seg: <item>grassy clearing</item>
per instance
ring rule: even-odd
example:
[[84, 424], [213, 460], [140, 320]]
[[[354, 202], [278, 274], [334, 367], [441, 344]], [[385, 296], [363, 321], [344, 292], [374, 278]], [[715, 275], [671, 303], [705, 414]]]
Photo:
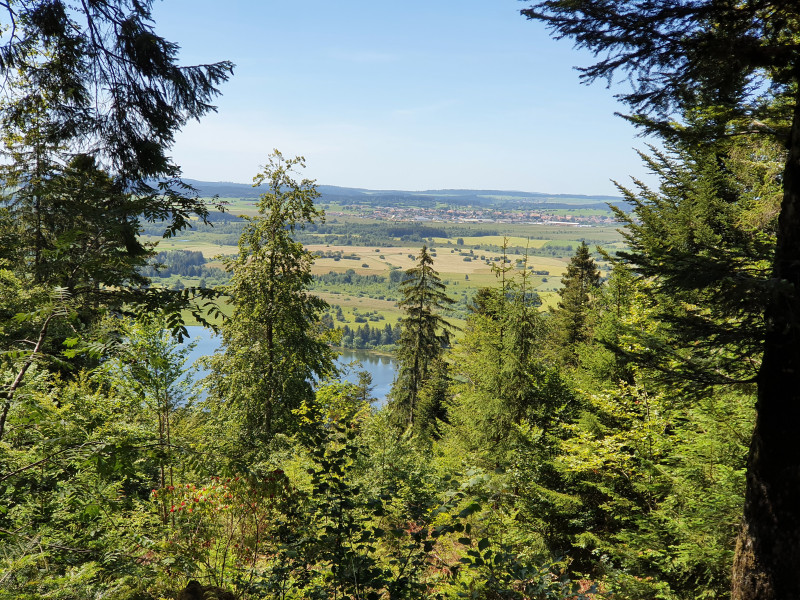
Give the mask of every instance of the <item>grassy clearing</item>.
[[[471, 255], [464, 251], [446, 247], [436, 249], [434, 267], [447, 287], [447, 293], [465, 307], [479, 287], [498, 286], [498, 279], [491, 265], [500, 264], [492, 259], [501, 257], [500, 253], [476, 251]], [[313, 250], [341, 251], [358, 257], [354, 260], [317, 258], [313, 267], [314, 273], [344, 272], [350, 269], [361, 275], [388, 275], [392, 267], [407, 269], [415, 265], [418, 247], [385, 248], [363, 247], [343, 246], [309, 247]], [[354, 317], [375, 310], [382, 318], [379, 322], [393, 325], [403, 314], [393, 300], [372, 298], [352, 292], [354, 288], [342, 285], [335, 291], [316, 293], [334, 307], [341, 307], [345, 320], [337, 323], [340, 327], [346, 323], [352, 327], [358, 325]], [[554, 293], [560, 286], [560, 280], [568, 263], [568, 259], [551, 257], [528, 257], [528, 268], [537, 271], [545, 271], [547, 275], [531, 275], [530, 284], [541, 295], [545, 308], [555, 303], [558, 296]], [[516, 259], [523, 256], [513, 254], [508, 257], [516, 267]], [[508, 276], [521, 273], [521, 268], [513, 268]], [[460, 327], [464, 323], [456, 320]], [[379, 323], [371, 322], [372, 327]], [[468, 256], [472, 260], [464, 261]]]
[[529, 234], [532, 238], [549, 240], [557, 243], [561, 241], [578, 240], [585, 239], [589, 244], [594, 243], [610, 243], [622, 241], [622, 237], [616, 227], [609, 226], [605, 227], [579, 227], [567, 225], [531, 225]]
[[220, 198], [219, 201], [224, 202], [226, 212], [236, 215], [245, 215], [252, 216], [258, 213], [256, 206], [258, 200], [254, 198], [241, 199], [243, 198], [232, 198]]
[[[331, 271], [342, 273], [350, 269], [361, 275], [387, 275], [393, 268], [408, 269], [415, 266], [420, 247], [414, 246], [377, 248], [369, 246], [308, 245], [309, 251], [340, 252], [345, 256], [349, 255], [355, 258], [342, 258], [337, 260], [333, 258], [317, 257], [312, 268], [314, 274], [323, 274]], [[498, 263], [502, 253], [482, 250], [474, 250], [470, 253], [470, 249], [434, 246], [431, 252], [434, 259], [434, 267], [443, 277], [448, 276], [458, 279], [464, 279], [465, 274], [469, 277], [492, 274], [492, 264]], [[565, 270], [568, 259], [552, 257], [528, 256], [528, 266], [537, 271], [544, 270], [548, 271], [548, 275], [561, 275]], [[522, 253], [518, 254], [511, 253], [506, 256], [513, 264], [523, 257]]]
[[[568, 264], [571, 253], [558, 250], [566, 246], [577, 247], [584, 238], [592, 249], [598, 244], [611, 252], [624, 246], [621, 234], [613, 227], [577, 227], [566, 225], [544, 225], [524, 223], [473, 223], [469, 224], [435, 223], [447, 230], [458, 226], [461, 236], [428, 239], [428, 244], [434, 259], [434, 266], [447, 286], [447, 291], [463, 312], [478, 288], [499, 285], [492, 268], [501, 264], [502, 253], [497, 250], [507, 238], [509, 249], [506, 255], [512, 267], [509, 277], [521, 272], [526, 247], [539, 251], [554, 247], [555, 256], [528, 255], [527, 266], [531, 272], [529, 282], [541, 297], [544, 310], [555, 305], [561, 278]], [[328, 242], [320, 234], [320, 243], [306, 244], [307, 250], [325, 255], [316, 257], [312, 269], [313, 274], [344, 273], [351, 269], [359, 275], [376, 275], [386, 277], [395, 269], [405, 270], [414, 267], [423, 242], [406, 243], [400, 246], [358, 245], [340, 245]], [[403, 315], [396, 303], [397, 291], [384, 290], [381, 284], [324, 284], [320, 282], [318, 290], [311, 290], [331, 304], [331, 315], [335, 317], [341, 308], [341, 317], [335, 320], [337, 326], [357, 327], [366, 321], [371, 327], [395, 324]], [[219, 244], [220, 237], [212, 231], [200, 231], [190, 229], [171, 239], [148, 237], [145, 241], [158, 242], [157, 250], [198, 250], [210, 261], [220, 255], [230, 255], [238, 251], [236, 246]], [[235, 214], [255, 213], [254, 200], [229, 199], [228, 209]], [[366, 219], [357, 216], [357, 210], [331, 206], [344, 212], [327, 221], [367, 223]], [[198, 278], [180, 277], [182, 284], [188, 287], [200, 283]], [[223, 313], [229, 314], [232, 307], [222, 304]], [[464, 244], [456, 246], [456, 237], [462, 237]], [[222, 263], [215, 261], [206, 265], [220, 267]], [[465, 227], [475, 235], [463, 235]], [[493, 245], [493, 250], [481, 249]], [[489, 231], [492, 235], [478, 235]], [[177, 283], [170, 280], [166, 285]]]
[[556, 307], [559, 299], [557, 292], [553, 291], [543, 291], [537, 290], [540, 299], [542, 303], [541, 310], [546, 311]]
[[603, 203], [613, 198], [603, 197], [576, 197], [554, 196], [544, 196], [550, 202], [579, 206], [589, 204], [594, 204]]
[[[322, 292], [313, 292], [318, 296], [330, 304], [333, 310], [330, 312], [335, 313], [337, 307], [342, 309], [344, 321], [336, 321], [337, 326], [349, 325], [354, 328], [364, 324], [356, 321], [357, 316], [367, 316], [370, 327], [383, 326], [387, 323], [394, 326], [399, 320], [404, 315], [395, 302], [391, 301], [340, 293]], [[377, 316], [377, 320], [368, 318], [371, 314]]]
[[565, 208], [563, 209], [548, 209], [548, 213], [553, 215], [560, 216], [608, 216], [608, 210], [587, 208]]
[[[220, 310], [226, 317], [230, 317], [233, 311], [233, 307], [225, 297], [218, 299], [217, 303], [216, 303]], [[200, 324], [191, 313], [191, 311], [186, 310], [182, 312], [182, 316], [186, 325], [192, 326]], [[218, 326], [222, 324], [223, 317], [218, 316], [212, 317], [205, 311], [205, 318], [214, 325]]]
[[[505, 243], [510, 247], [523, 247], [540, 248], [549, 240], [539, 239], [533, 239], [529, 237], [515, 236], [491, 235], [485, 236], [469, 236], [460, 238], [464, 241], [463, 247], [467, 248], [484, 245], [492, 245], [500, 247]], [[438, 237], [433, 239], [436, 244], [444, 245], [451, 244], [455, 241], [447, 238]]]
[[[500, 253], [484, 252], [475, 252], [471, 255], [462, 249], [441, 248], [436, 251], [434, 266], [447, 286], [448, 294], [465, 306], [480, 287], [490, 287], [498, 284], [498, 279], [491, 266], [499, 264]], [[361, 275], [379, 275], [387, 278], [392, 268], [408, 269], [416, 265], [417, 247], [386, 248], [343, 246], [320, 246], [308, 246], [311, 251], [319, 250], [331, 252], [341, 251], [345, 255], [353, 255], [355, 259], [316, 258], [311, 271], [316, 274], [325, 274], [331, 271], [342, 273], [350, 269]], [[339, 306], [345, 319], [336, 325], [358, 326], [357, 317], [364, 317], [366, 313], [377, 313], [378, 319], [367, 321], [373, 326], [386, 324], [394, 325], [403, 314], [394, 300], [371, 297], [364, 291], [356, 289], [352, 286], [328, 286], [328, 291], [311, 291], [331, 304], [333, 314]], [[529, 270], [546, 271], [546, 275], [531, 275], [530, 284], [544, 298], [554, 293], [560, 286], [560, 279], [568, 263], [567, 259], [551, 257], [528, 257]], [[521, 263], [515, 262], [523, 256], [510, 253], [508, 257], [513, 267], [508, 276], [521, 273]], [[187, 286], [199, 285], [199, 278], [182, 277], [181, 281]], [[213, 249], [203, 245], [194, 245], [190, 249], [201, 250], [207, 257]], [[223, 303], [222, 309], [225, 314], [230, 314], [231, 307]], [[472, 260], [464, 261], [468, 257]]]
[[180, 237], [166, 238], [151, 236], [140, 236], [143, 242], [156, 244], [156, 252], [175, 250], [200, 251], [206, 259], [211, 259], [218, 255], [228, 255], [235, 254], [238, 250], [237, 246], [219, 244], [214, 242], [213, 238], [209, 238], [209, 234], [199, 234], [192, 232], [184, 232]]
[[546, 240], [531, 239], [530, 237], [509, 236], [482, 236], [478, 237], [473, 237], [463, 238], [466, 246], [472, 245], [487, 244], [502, 246], [506, 239], [508, 246], [514, 246], [536, 248], [542, 247], [546, 242]]
[[557, 246], [559, 247], [568, 246], [572, 246], [575, 250], [581, 243], [581, 239], [568, 239], [564, 240], [557, 240], [546, 241], [543, 245], [544, 248]]

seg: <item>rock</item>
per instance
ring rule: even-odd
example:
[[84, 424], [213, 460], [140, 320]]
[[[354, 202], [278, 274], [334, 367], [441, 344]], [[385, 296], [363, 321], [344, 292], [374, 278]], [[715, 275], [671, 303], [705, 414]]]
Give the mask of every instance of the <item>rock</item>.
[[188, 583], [184, 589], [179, 592], [177, 600], [236, 600], [234, 594], [221, 588], [214, 586], [204, 586], [194, 579]]

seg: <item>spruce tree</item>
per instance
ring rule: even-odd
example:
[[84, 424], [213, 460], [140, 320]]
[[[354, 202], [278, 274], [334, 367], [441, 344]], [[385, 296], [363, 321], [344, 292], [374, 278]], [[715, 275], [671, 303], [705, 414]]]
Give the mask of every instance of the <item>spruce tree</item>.
[[417, 265], [405, 272], [406, 276], [400, 286], [403, 297], [399, 304], [406, 316], [402, 320], [402, 329], [396, 353], [399, 364], [398, 375], [391, 392], [391, 407], [394, 423], [403, 428], [414, 427], [418, 416], [418, 403], [420, 391], [429, 377], [430, 368], [450, 344], [453, 327], [440, 315], [441, 311], [455, 302], [446, 293], [446, 287], [433, 267], [433, 260], [424, 245], [418, 257]]
[[[180, 178], [180, 169], [169, 157], [176, 133], [188, 122], [214, 110], [211, 100], [219, 93], [218, 86], [229, 78], [233, 65], [227, 61], [186, 67], [178, 64], [178, 45], [157, 35], [151, 12], [152, 0], [104, 0], [70, 3], [60, 0], [16, 0], [0, 6], [0, 85], [5, 97], [0, 107], [0, 128], [3, 132], [2, 170], [3, 196], [0, 200], [0, 212], [10, 211], [17, 231], [0, 233], [0, 238], [15, 237], [15, 244], [0, 250], [0, 259], [10, 254], [14, 271], [52, 289], [64, 278], [72, 278], [73, 258], [78, 257], [78, 271], [87, 284], [79, 291], [84, 299], [90, 293], [97, 304], [89, 310], [110, 305], [141, 313], [159, 310], [172, 314], [168, 324], [173, 331], [185, 336], [180, 311], [190, 307], [189, 292], [147, 288], [136, 272], [148, 255], [137, 238], [140, 222], [162, 223], [165, 238], [188, 226], [194, 216], [207, 221], [210, 205]], [[215, 295], [208, 290], [198, 292], [204, 299]]]
[[452, 380], [450, 374], [450, 366], [444, 358], [440, 357], [433, 361], [429, 367], [428, 376], [418, 394], [416, 424], [416, 430], [424, 439], [436, 440], [442, 437], [444, 426], [449, 423], [448, 409], [450, 405]]
[[258, 201], [259, 216], [246, 218], [247, 222], [239, 242], [239, 252], [226, 263], [233, 274], [229, 291], [234, 305], [233, 315], [222, 326], [222, 352], [212, 359], [213, 374], [210, 380], [213, 399], [234, 410], [242, 426], [242, 439], [251, 452], [271, 440], [276, 434], [294, 432], [297, 418], [292, 412], [304, 402], [314, 402], [314, 381], [333, 371], [334, 354], [323, 335], [320, 318], [328, 306], [322, 299], [310, 294], [312, 254], [292, 238], [295, 230], [323, 218], [323, 212], [314, 206], [313, 201], [319, 195], [312, 181], [305, 179], [297, 183], [293, 177], [295, 167], [304, 167], [303, 157], [286, 159], [276, 149], [262, 173], [254, 178], [255, 186], [265, 185], [269, 188]]
[[556, 370], [544, 364], [540, 352], [545, 332], [537, 295], [530, 290], [527, 271], [523, 270], [516, 278], [505, 277], [501, 269], [497, 271], [501, 286], [481, 293], [483, 309], [475, 311], [468, 317], [464, 335], [454, 349], [454, 372], [460, 382], [455, 408], [459, 413], [460, 428], [467, 432], [475, 449], [496, 461], [501, 461], [513, 435], [513, 428], [524, 421], [544, 430], [552, 425], [556, 414], [564, 408], [567, 394]]
[[[600, 287], [591, 312], [592, 328], [592, 338], [590, 342], [579, 347], [577, 361], [581, 368], [574, 374], [579, 379], [578, 387], [586, 392], [622, 382], [633, 383], [633, 366], [635, 362], [631, 340], [642, 341], [642, 329], [629, 325], [630, 313], [641, 309], [636, 302], [645, 303], [637, 297], [643, 295], [642, 288], [647, 288], [635, 275], [629, 268], [620, 261], [616, 261], [605, 284]], [[649, 341], [655, 336], [648, 336]]]
[[646, 163], [662, 184], [657, 188], [621, 189], [633, 210], [628, 213], [616, 209], [617, 216], [625, 225], [626, 249], [619, 252], [618, 258], [651, 284], [641, 289], [648, 292], [661, 330], [658, 337], [642, 338], [641, 350], [629, 356], [661, 371], [662, 376], [696, 395], [705, 393], [710, 385], [752, 383], [757, 376], [765, 333], [764, 310], [771, 290], [770, 265], [774, 254], [780, 191], [779, 179], [784, 152], [773, 141], [735, 138], [698, 148], [685, 144], [666, 144], [666, 149], [645, 157]]
[[[202, 204], [186, 199], [178, 201], [182, 191], [178, 168], [167, 156], [176, 132], [190, 119], [197, 119], [215, 108], [209, 103], [218, 93], [217, 86], [229, 77], [234, 65], [228, 61], [194, 66], [182, 66], [177, 63], [179, 46], [156, 34], [151, 11], [153, 0], [99, 0], [71, 3], [60, 0], [16, 0], [0, 6], [0, 19], [4, 32], [0, 40], [0, 71], [3, 75], [2, 87], [14, 93], [2, 109], [7, 119], [23, 122], [33, 107], [43, 106], [47, 114], [42, 133], [46, 139], [57, 145], [68, 154], [76, 148], [89, 149], [95, 158], [139, 194], [153, 196], [153, 210], [179, 228], [185, 225], [189, 214], [202, 209]], [[165, 178], [155, 186], [154, 179]]]
[[558, 352], [566, 363], [573, 364], [575, 360], [575, 348], [577, 344], [587, 341], [590, 337], [589, 318], [592, 299], [599, 289], [600, 281], [600, 274], [590, 254], [588, 246], [583, 240], [570, 261], [565, 274], [561, 281], [563, 287], [558, 292], [560, 297], [555, 314], [555, 336]]
[[[714, 0], [656, 2], [641, 0], [610, 3], [604, 0], [544, 0], [521, 12], [527, 17], [544, 21], [558, 37], [570, 37], [600, 58], [594, 65], [581, 69], [586, 80], [611, 80], [622, 70], [633, 89], [618, 96], [634, 110], [629, 118], [652, 132], [700, 144], [743, 134], [773, 138], [788, 149], [781, 179], [782, 200], [769, 284], [765, 296], [763, 351], [757, 373], [758, 395], [756, 423], [750, 448], [744, 522], [737, 548], [732, 587], [733, 600], [800, 598], [800, 522], [797, 507], [800, 502], [800, 448], [795, 442], [800, 423], [800, 286], [800, 49], [800, 5], [776, 0], [759, 2], [722, 2]], [[695, 126], [690, 119], [697, 110], [705, 110], [712, 117]]]

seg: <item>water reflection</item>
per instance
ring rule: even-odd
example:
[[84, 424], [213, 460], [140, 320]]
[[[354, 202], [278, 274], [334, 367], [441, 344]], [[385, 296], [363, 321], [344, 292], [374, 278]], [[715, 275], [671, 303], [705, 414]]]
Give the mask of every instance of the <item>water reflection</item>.
[[[396, 374], [396, 363], [390, 356], [376, 354], [363, 350], [350, 350], [342, 349], [336, 365], [342, 369], [344, 379], [354, 383], [358, 383], [358, 371], [365, 370], [372, 375], [372, 396], [377, 399], [376, 406], [384, 404], [393, 382]], [[212, 332], [202, 327], [191, 325], [188, 329], [190, 337], [189, 341], [197, 344], [189, 356], [188, 364], [192, 364], [202, 356], [214, 354], [220, 343], [220, 336], [214, 336]], [[200, 370], [195, 377], [196, 381], [202, 378], [209, 372]], [[354, 360], [361, 364], [354, 364]]]
[[[372, 396], [377, 399], [376, 405], [380, 406], [384, 403], [393, 383], [396, 373], [396, 363], [391, 357], [377, 354], [362, 350], [351, 350], [343, 349], [337, 363], [344, 371], [344, 378], [354, 383], [358, 383], [358, 371], [365, 370], [372, 375]], [[350, 365], [356, 360], [360, 365]]]

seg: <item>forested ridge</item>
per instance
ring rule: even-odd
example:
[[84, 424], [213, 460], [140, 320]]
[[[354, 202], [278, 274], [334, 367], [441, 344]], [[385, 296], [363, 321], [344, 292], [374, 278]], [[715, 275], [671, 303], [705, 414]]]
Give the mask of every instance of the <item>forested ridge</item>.
[[[627, 248], [614, 254], [583, 242], [572, 248], [554, 307], [543, 311], [524, 253], [493, 262], [494, 283], [458, 305], [437, 270], [429, 226], [399, 232], [420, 242], [413, 266], [381, 278], [348, 271], [311, 276], [315, 255], [304, 246], [304, 233], [326, 227], [318, 187], [302, 175], [306, 160], [273, 151], [255, 178], [256, 210], [233, 223], [185, 182], [169, 156], [175, 133], [190, 119], [203, 117], [234, 66], [227, 62], [185, 68], [177, 63], [177, 46], [157, 35], [147, 0], [100, 0], [68, 6], [60, 0], [20, 0], [0, 6], [6, 28], [0, 40], [0, 65], [9, 94], [0, 111], [4, 154], [0, 203], [0, 599], [360, 598], [578, 599], [798, 598], [800, 465], [796, 448], [799, 297], [796, 191], [800, 183], [799, 12], [781, 3], [651, 2], [545, 1], [522, 12], [605, 57], [582, 72], [590, 79], [630, 73], [629, 119], [663, 141], [642, 156], [659, 185], [619, 186], [628, 207], [616, 210]], [[338, 315], [311, 288], [352, 284], [383, 287], [404, 313], [396, 327], [365, 311], [357, 328], [337, 328]], [[399, 372], [385, 407], [374, 408], [368, 374], [349, 384], [336, 369], [336, 346], [393, 346]], [[211, 269], [199, 251], [159, 252], [139, 235], [150, 228], [166, 238], [212, 223], [234, 238], [237, 250]], [[201, 389], [190, 384], [186, 322], [191, 317], [219, 330], [221, 350], [204, 360]], [[209, 284], [172, 290], [158, 283], [163, 276], [192, 273]], [[611, 266], [602, 278], [596, 256]]]

